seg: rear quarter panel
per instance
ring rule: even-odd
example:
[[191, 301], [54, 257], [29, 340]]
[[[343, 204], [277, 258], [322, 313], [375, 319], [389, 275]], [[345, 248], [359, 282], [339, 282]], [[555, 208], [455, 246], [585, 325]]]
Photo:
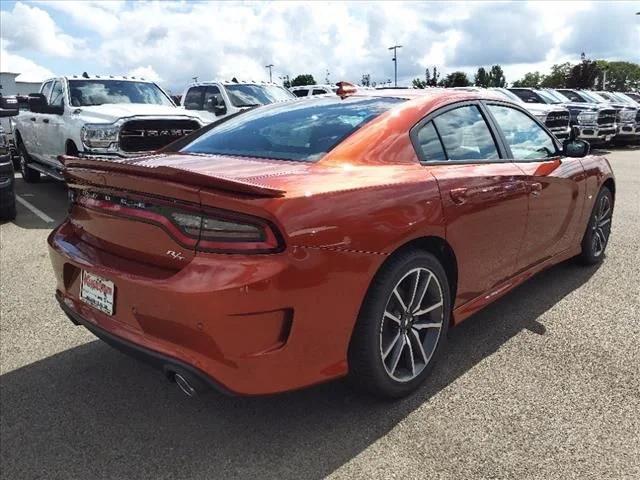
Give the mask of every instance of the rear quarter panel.
[[[444, 223], [439, 192], [436, 181], [426, 169], [417, 164], [413, 166], [389, 167], [353, 167], [344, 172], [328, 170], [323, 177], [313, 176], [314, 182], [303, 181], [298, 184], [293, 196], [283, 201], [273, 200], [267, 207], [280, 222], [287, 242], [293, 246], [389, 254], [403, 244], [416, 238], [432, 235], [444, 237]], [[332, 185], [332, 190], [323, 191], [321, 185]]]

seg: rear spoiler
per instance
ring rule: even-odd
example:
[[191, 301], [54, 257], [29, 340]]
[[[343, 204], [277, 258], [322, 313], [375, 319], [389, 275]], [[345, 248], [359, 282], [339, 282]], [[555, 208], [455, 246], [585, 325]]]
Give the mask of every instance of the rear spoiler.
[[202, 187], [230, 192], [262, 197], [282, 197], [286, 192], [282, 190], [273, 188], [248, 181], [228, 178], [218, 174], [203, 174], [186, 169], [167, 166], [155, 166], [145, 165], [144, 157], [134, 159], [91, 158], [62, 155], [57, 158], [64, 166], [63, 174], [66, 182], [87, 183], [87, 177], [92, 171], [120, 173], [164, 180], [191, 186]]

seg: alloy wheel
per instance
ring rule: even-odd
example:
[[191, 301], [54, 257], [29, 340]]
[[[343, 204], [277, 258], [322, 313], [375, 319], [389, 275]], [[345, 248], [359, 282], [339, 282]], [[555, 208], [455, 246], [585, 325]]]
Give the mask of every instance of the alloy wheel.
[[427, 268], [415, 268], [404, 275], [395, 286], [387, 302], [380, 328], [380, 353], [385, 370], [392, 379], [401, 382], [411, 381], [419, 375], [429, 363], [437, 347], [444, 320], [444, 300], [441, 286], [435, 274]]
[[602, 195], [597, 208], [595, 209], [592, 230], [593, 230], [592, 241], [592, 249], [594, 257], [598, 257], [603, 254], [607, 244], [610, 233], [612, 214], [611, 201], [608, 195]]

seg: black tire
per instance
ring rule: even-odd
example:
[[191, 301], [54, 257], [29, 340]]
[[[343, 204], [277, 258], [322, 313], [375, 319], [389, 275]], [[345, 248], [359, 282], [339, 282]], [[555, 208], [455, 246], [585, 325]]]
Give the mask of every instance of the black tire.
[[606, 248], [610, 235], [614, 203], [612, 194], [608, 187], [602, 187], [596, 198], [581, 245], [582, 250], [578, 257], [579, 262], [586, 265], [591, 265], [599, 263], [603, 260]]
[[0, 208], [0, 220], [6, 221], [15, 219], [17, 213], [15, 200], [15, 196], [13, 196], [6, 205], [4, 203]]
[[[413, 250], [398, 254], [387, 261], [376, 275], [366, 295], [353, 332], [348, 354], [349, 370], [349, 378], [354, 385], [377, 396], [387, 398], [399, 398], [409, 394], [421, 385], [429, 374], [445, 343], [450, 319], [451, 304], [449, 283], [443, 267], [434, 255], [420, 250]], [[387, 309], [391, 309], [392, 296], [415, 271], [432, 273], [433, 277], [429, 276], [425, 287], [419, 287], [425, 292], [414, 310], [412, 306], [420, 280], [420, 273], [416, 273], [416, 281], [406, 314], [395, 313], [396, 319], [387, 321]], [[387, 343], [388, 347], [383, 347], [385, 329], [394, 327], [397, 323], [397, 337], [406, 332], [403, 338], [411, 341], [401, 344], [397, 357], [414, 368], [417, 364], [422, 370], [413, 378], [407, 369], [407, 379], [400, 381], [390, 370], [383, 350], [387, 350], [387, 357], [391, 352], [391, 364], [397, 351], [392, 340]], [[436, 286], [440, 295], [442, 306], [438, 309], [415, 318], [409, 311], [418, 311], [425, 305], [422, 300], [438, 302], [436, 297], [426, 298], [432, 295]], [[442, 322], [436, 337], [436, 331], [425, 329], [423, 341], [417, 328], [425, 328], [424, 315], [429, 315], [429, 323], [432, 318]], [[416, 360], [425, 359], [420, 365], [409, 358], [416, 351]], [[392, 332], [388, 338], [398, 339]], [[400, 366], [397, 359], [394, 368]], [[432, 282], [434, 277], [438, 282]], [[395, 322], [400, 317], [401, 322]], [[422, 351], [422, 357], [417, 353]]]
[[28, 164], [31, 162], [31, 158], [27, 152], [25, 147], [21, 140], [20, 140], [18, 144], [18, 148], [20, 156], [20, 171], [22, 175], [23, 180], [27, 183], [35, 183], [39, 182], [40, 178], [40, 172], [29, 168]]

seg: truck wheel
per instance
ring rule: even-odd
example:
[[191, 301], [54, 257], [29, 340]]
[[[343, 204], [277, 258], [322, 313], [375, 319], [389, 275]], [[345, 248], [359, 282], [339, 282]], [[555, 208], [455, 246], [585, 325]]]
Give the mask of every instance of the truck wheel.
[[15, 219], [16, 215], [16, 209], [15, 194], [16, 193], [12, 192], [13, 195], [7, 203], [0, 206], [0, 220], [11, 220]]
[[28, 164], [31, 160], [29, 155], [26, 150], [21, 140], [18, 146], [20, 157], [20, 169], [23, 179], [27, 183], [37, 183], [40, 179], [40, 172], [29, 168]]
[[[0, 220], [11, 220], [15, 219], [16, 215], [16, 202], [15, 195], [14, 178], [11, 179], [12, 185], [9, 194], [5, 197], [3, 197], [0, 206]], [[13, 171], [11, 175], [13, 178]]]

